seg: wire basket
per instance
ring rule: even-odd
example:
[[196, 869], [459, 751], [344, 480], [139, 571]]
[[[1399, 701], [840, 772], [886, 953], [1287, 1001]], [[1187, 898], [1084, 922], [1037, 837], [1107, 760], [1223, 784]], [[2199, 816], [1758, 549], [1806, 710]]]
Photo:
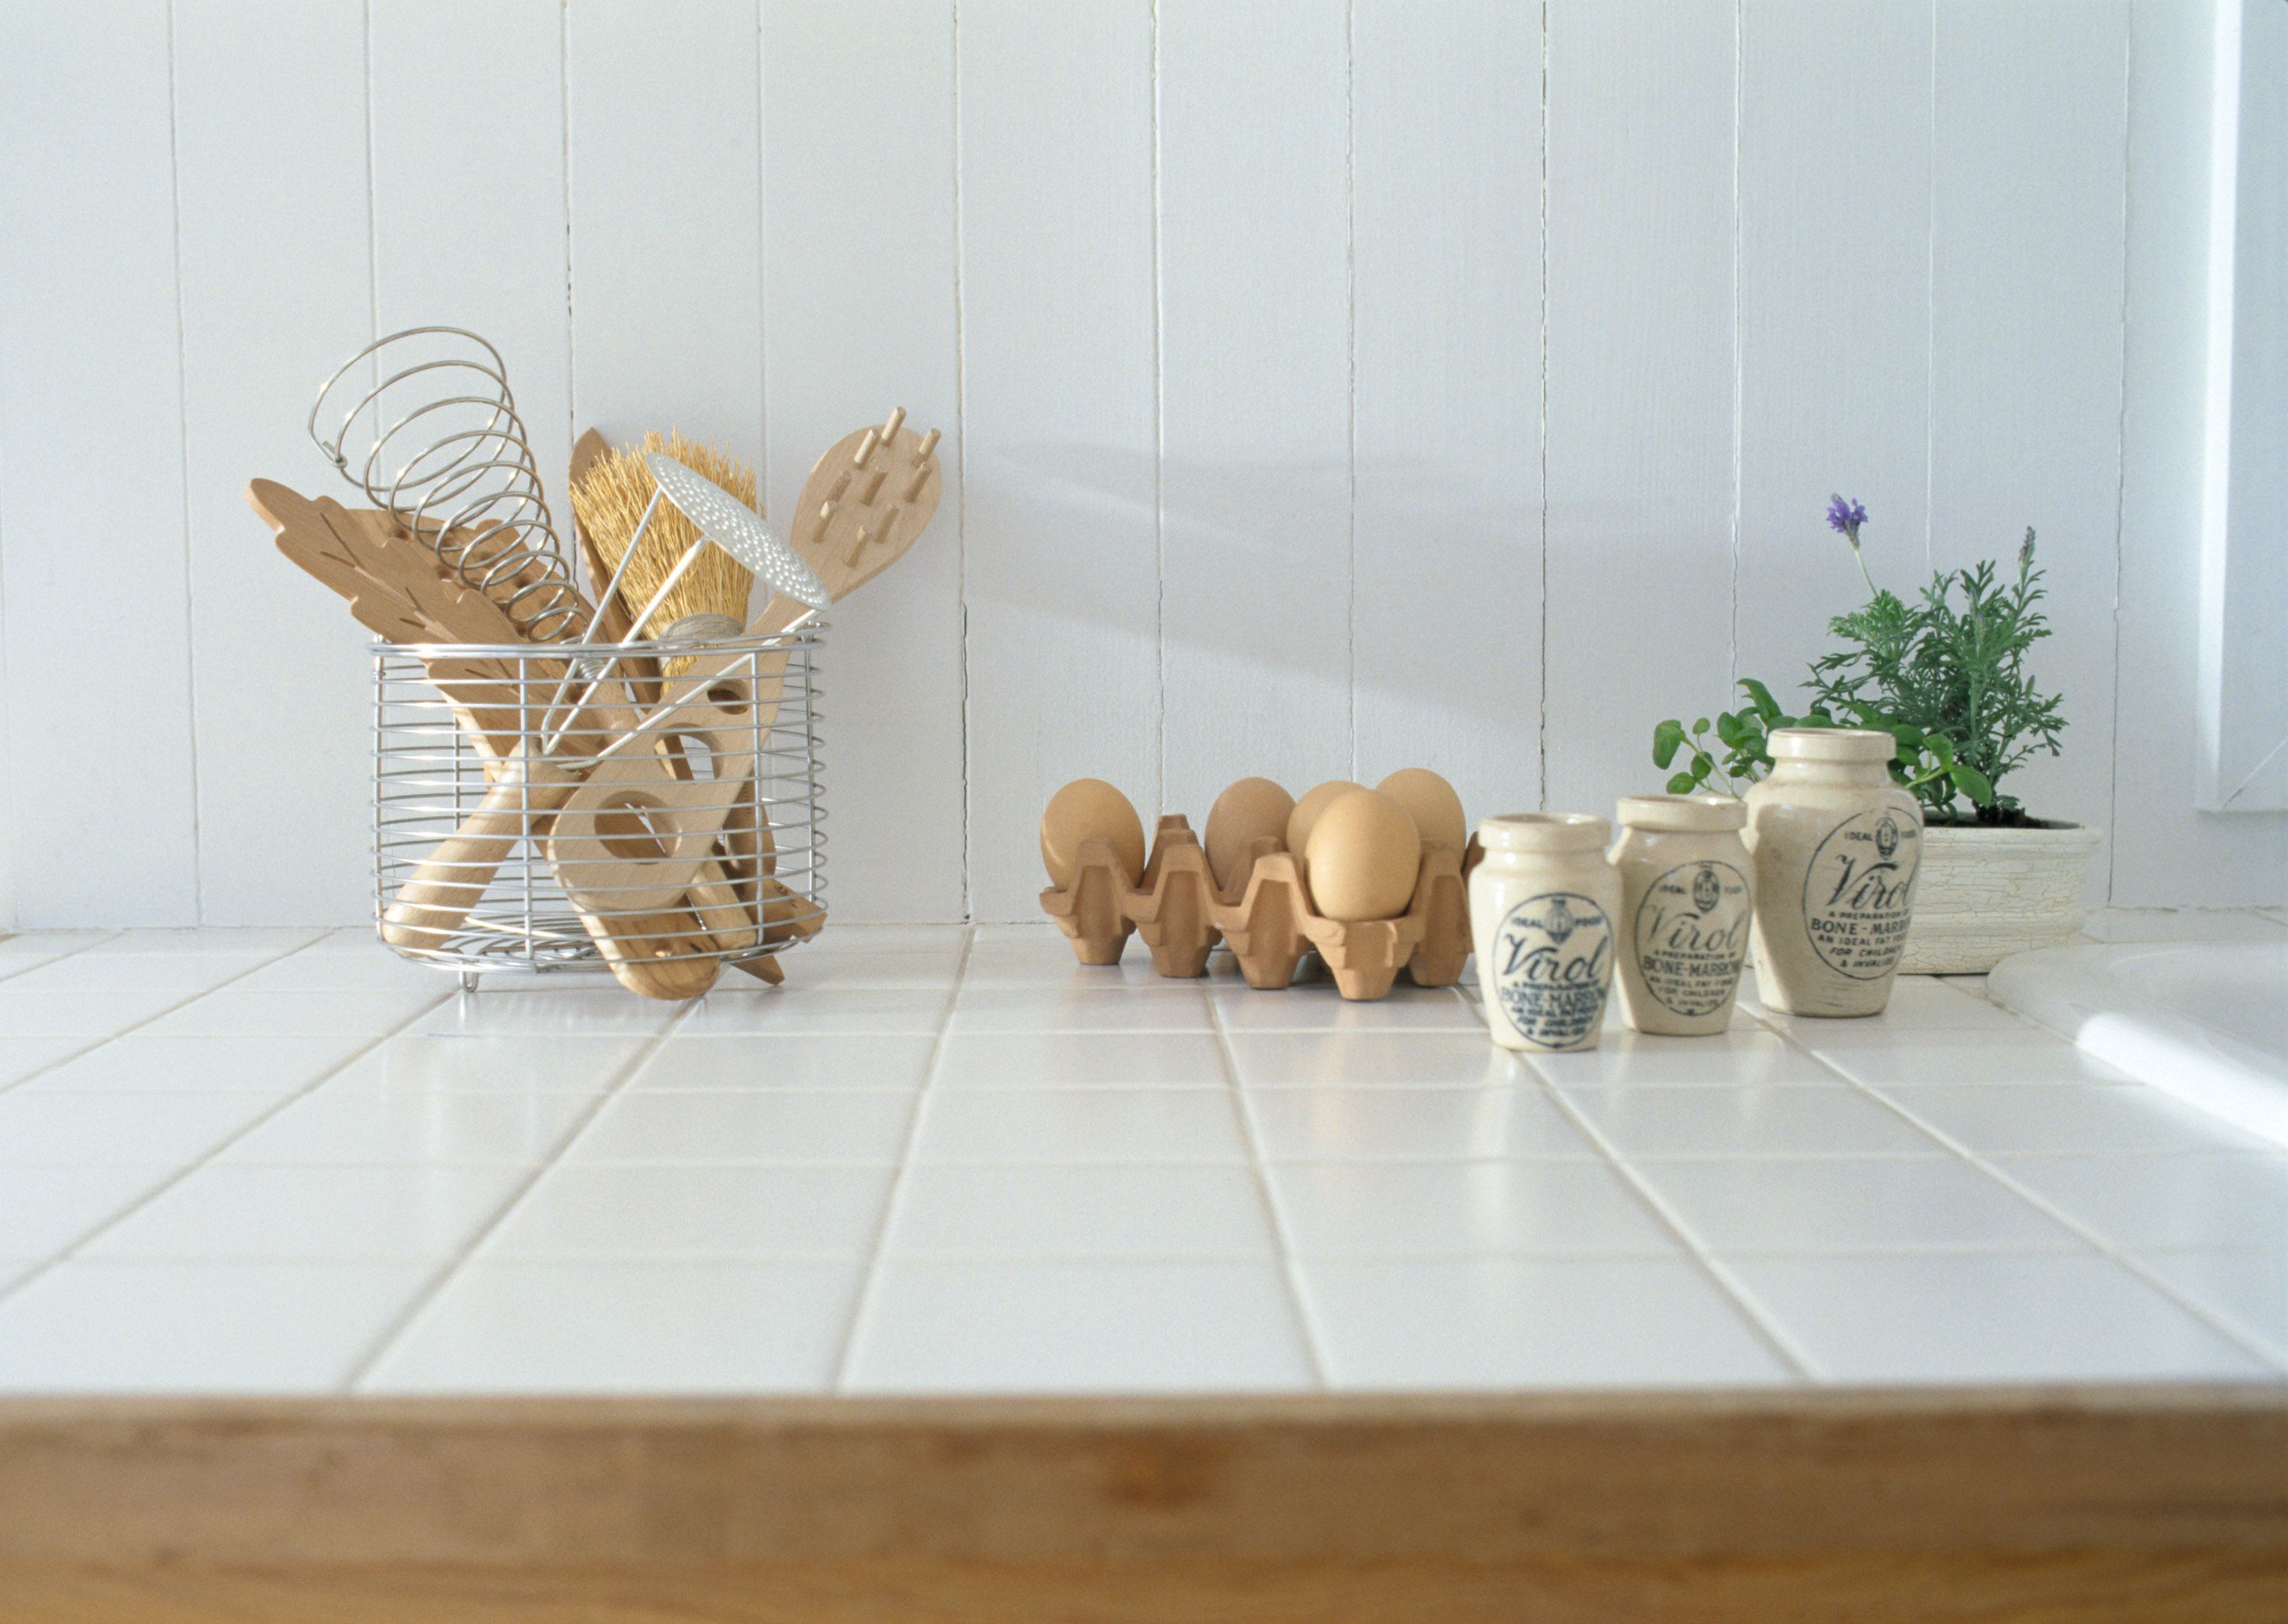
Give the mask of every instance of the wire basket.
[[461, 972], [466, 986], [484, 970], [558, 970], [608, 965], [630, 984], [636, 969], [759, 961], [803, 942], [823, 925], [825, 884], [816, 656], [825, 628], [816, 622], [779, 635], [678, 641], [671, 652], [695, 659], [689, 672], [662, 684], [621, 645], [375, 645], [375, 859], [377, 923], [384, 941], [401, 955]]

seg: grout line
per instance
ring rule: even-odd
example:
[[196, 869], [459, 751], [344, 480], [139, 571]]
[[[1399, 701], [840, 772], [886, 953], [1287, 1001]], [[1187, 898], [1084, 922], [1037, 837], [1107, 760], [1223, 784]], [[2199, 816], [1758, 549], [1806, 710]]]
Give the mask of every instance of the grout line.
[[1164, 296], [1163, 164], [1159, 63], [1160, 31], [1159, 0], [1151, 0], [1149, 58], [1151, 128], [1152, 383], [1155, 408], [1155, 442], [1152, 473], [1155, 563], [1155, 613], [1156, 689], [1153, 728], [1157, 783], [1156, 805], [1169, 805], [1166, 733], [1168, 669], [1165, 597], [1167, 568], [1163, 487], [1166, 448], [1166, 405], [1164, 392]]
[[1539, 582], [1536, 807], [1545, 812], [1549, 804], [1549, 701], [1550, 413], [1550, 234], [1551, 37], [1548, 0], [1543, 0], [1540, 13], [1541, 31], [1539, 239], [1540, 261], [1539, 475]]
[[955, 471], [957, 487], [955, 548], [957, 575], [955, 603], [960, 670], [958, 756], [961, 789], [958, 845], [961, 855], [960, 894], [962, 920], [973, 923], [976, 915], [974, 828], [971, 749], [975, 717], [969, 617], [967, 531], [966, 527], [967, 362], [965, 345], [965, 124], [961, 84], [961, 14], [957, 0], [949, 12], [952, 139], [955, 409], [957, 441]]
[[1303, 1264], [1286, 1216], [1269, 1176], [1269, 1166], [1240, 1074], [1239, 1066], [1215, 999], [1204, 998], [1219, 1053], [1225, 1069], [1230, 1101], [1247, 1146], [1249, 1171], [1268, 1217], [1281, 1272], [1316, 1389], [1325, 1390], [1331, 1387], [1330, 1356], [1302, 1277]]
[[1735, 0], [1733, 26], [1735, 30], [1730, 266], [1732, 348], [1730, 556], [1728, 695], [1736, 692], [1740, 672], [1740, 618], [1744, 487], [1744, 342], [1742, 307], [1741, 269], [1743, 247], [1744, 138], [1744, 88], [1746, 75], [1746, 0]]
[[864, 1257], [862, 1277], [853, 1300], [834, 1358], [828, 1390], [835, 1394], [851, 1392], [853, 1370], [865, 1321], [878, 1295], [886, 1249], [916, 1156], [929, 1104], [931, 1088], [939, 1073], [950, 1022], [962, 989], [976, 934], [974, 925], [965, 928], [962, 947], [937, 1030], [924, 1066], [898, 1160], [891, 1170], [889, 1188], [884, 1193], [877, 1229]]
[[[282, 1095], [269, 1106], [207, 1148], [20, 1277], [0, 1287], [1, 1302], [72, 1258], [81, 1249], [179, 1184], [296, 1102], [311, 1095], [322, 1084], [410, 1026], [452, 996], [449, 992], [410, 1013], [400, 1023], [320, 1072], [303, 1086]], [[254, 974], [260, 965], [242, 974]]]
[[1358, 356], [1356, 129], [1355, 73], [1357, 45], [1355, 3], [1346, 4], [1346, 172], [1347, 430], [1346, 729], [1350, 750], [1349, 771], [1354, 780], [1361, 778], [1358, 711]]
[[623, 1094], [628, 1083], [690, 1014], [701, 1000], [695, 998], [682, 1004], [620, 1068], [560, 1137], [552, 1152], [531, 1167], [522, 1181], [511, 1189], [487, 1220], [470, 1232], [454, 1256], [434, 1268], [361, 1355], [352, 1362], [340, 1384], [342, 1391], [354, 1391], [393, 1347], [416, 1326], [451, 1278], [500, 1227], [550, 1170], [556, 1168], [608, 1103]]
[[1800, 1380], [1821, 1385], [1830, 1381], [1812, 1357], [1746, 1287], [1601, 1130], [1547, 1075], [1527, 1062], [1545, 1093], [1603, 1154], [1609, 1165], [1666, 1226], [1760, 1335]]
[[193, 569], [187, 364], [187, 329], [183, 286], [182, 225], [179, 146], [180, 112], [178, 85], [179, 55], [175, 6], [171, 0], [167, 8], [169, 71], [169, 114], [172, 269], [176, 293], [179, 450], [181, 457], [180, 488], [183, 518], [182, 554], [186, 595], [182, 624], [185, 631], [185, 701], [188, 723], [187, 791], [190, 816], [190, 865], [191, 918], [194, 925], [204, 923], [200, 810], [198, 697], [196, 645], [196, 583]]
[[2130, 301], [2133, 278], [2131, 212], [2134, 171], [2134, 21], [2125, 18], [2123, 83], [2122, 261], [2124, 278], [2120, 328], [2121, 351], [2120, 394], [2116, 424], [2117, 480], [2115, 493], [2111, 631], [2111, 673], [2105, 897], [2109, 904], [2117, 891], [2119, 866], [2118, 832], [2122, 828], [2121, 777], [2122, 651], [2123, 589], [2125, 577], [2126, 542], [2125, 534], [2131, 372]]

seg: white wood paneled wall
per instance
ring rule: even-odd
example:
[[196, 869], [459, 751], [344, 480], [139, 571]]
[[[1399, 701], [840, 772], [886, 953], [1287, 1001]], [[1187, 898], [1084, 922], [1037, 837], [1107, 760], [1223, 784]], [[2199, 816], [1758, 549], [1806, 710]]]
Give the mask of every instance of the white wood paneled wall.
[[433, 321], [474, 327], [500, 346], [545, 471], [591, 424], [618, 438], [674, 424], [756, 458], [773, 513], [785, 514], [818, 450], [896, 403], [945, 432], [946, 500], [912, 557], [836, 614], [825, 686], [833, 901], [846, 919], [1032, 915], [1038, 807], [1061, 781], [1085, 773], [1198, 821], [1224, 782], [1251, 772], [1308, 784], [1433, 765], [1474, 809], [1594, 808], [1652, 785], [1651, 723], [1729, 704], [1737, 675], [1791, 685], [1862, 587], [1820, 514], [1831, 490], [1867, 502], [1869, 566], [1897, 590], [2039, 531], [2056, 630], [2038, 669], [2069, 699], [2069, 753], [2018, 786], [2042, 810], [2115, 831], [2098, 891], [2123, 903], [2277, 903], [2288, 897], [2288, 818], [2194, 816], [2178, 760], [2189, 714], [2192, 440], [2173, 415], [2197, 356], [2198, 229], [2184, 211], [2205, 162], [2206, 0], [113, 0], [70, 8], [0, 0], [0, 917], [23, 924], [353, 922], [369, 915], [369, 664], [347, 613], [277, 557], [238, 494], [252, 475], [334, 489], [302, 426], [317, 381], [377, 333]]

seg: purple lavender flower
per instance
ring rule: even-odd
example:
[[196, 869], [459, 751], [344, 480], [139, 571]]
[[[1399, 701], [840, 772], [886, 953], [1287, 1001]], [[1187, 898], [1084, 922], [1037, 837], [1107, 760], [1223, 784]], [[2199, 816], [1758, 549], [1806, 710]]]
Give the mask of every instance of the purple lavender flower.
[[1876, 590], [1860, 549], [1859, 529], [1867, 520], [1868, 515], [1863, 504], [1845, 498], [1838, 494], [1832, 495], [1826, 517], [1831, 527], [1845, 536], [1872, 594]]

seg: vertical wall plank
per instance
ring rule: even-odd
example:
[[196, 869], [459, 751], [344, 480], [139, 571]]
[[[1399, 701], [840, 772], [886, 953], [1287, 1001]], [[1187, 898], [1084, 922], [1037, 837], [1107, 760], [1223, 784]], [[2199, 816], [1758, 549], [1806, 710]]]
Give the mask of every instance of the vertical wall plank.
[[[1741, 476], [1736, 674], [1764, 680], [1791, 709], [1800, 708], [1807, 665], [1828, 648], [1827, 621], [1865, 602], [1867, 582], [1823, 517], [1831, 493], [1857, 498], [1871, 514], [1861, 539], [1877, 583], [1911, 598], [1927, 574], [1931, 86], [1932, 7], [1886, 0], [1751, 0], [1743, 12], [1740, 263]], [[1735, 687], [1722, 705], [1732, 709], [1745, 698]]]
[[903, 404], [914, 425], [941, 427], [947, 481], [934, 520], [903, 561], [833, 612], [823, 677], [831, 911], [839, 919], [953, 919], [964, 916], [961, 600], [963, 516], [956, 234], [952, 7], [875, 0], [831, 7], [767, 0], [763, 13], [767, 471], [775, 512], [789, 513], [816, 457], [846, 432]]
[[395, 0], [369, 7], [377, 332], [435, 323], [479, 332], [500, 351], [552, 506], [564, 506], [561, 485], [571, 447], [562, 20], [555, 6], [467, 7], [444, 0]]
[[1295, 1], [1237, 8], [1212, 0], [1162, 0], [1159, 61], [1163, 601], [1166, 805], [1200, 819], [1226, 783], [1248, 773], [1271, 776], [1298, 794], [1319, 780], [1356, 775], [1351, 705], [1350, 295], [1347, 37], [1342, 7]]
[[974, 915], [981, 919], [1035, 918], [1042, 884], [1034, 816], [1063, 781], [1086, 775], [1118, 783], [1148, 815], [1160, 804], [1159, 582], [1156, 531], [1152, 36], [1150, 0], [1100, 0], [1049, 8], [1018, 0], [965, 0], [959, 12], [965, 477], [968, 691], [968, 845]]
[[1430, 765], [1457, 785], [1467, 808], [1490, 813], [1538, 804], [1540, 791], [1541, 455], [1541, 31], [1534, 12], [1454, 1], [1362, 0], [1354, 10], [1357, 595], [1352, 630], [1359, 769], [1369, 784], [1402, 765]]
[[2124, 907], [2233, 907], [2288, 900], [2288, 812], [2215, 815], [2196, 811], [2196, 658], [2207, 297], [2207, 193], [2213, 5], [2202, 0], [2142, 0], [2132, 9], [2126, 345], [2117, 775], [2112, 803], [2112, 903]]
[[1609, 816], [1615, 796], [1659, 786], [1648, 750], [1655, 721], [1715, 705], [1728, 685], [1733, 559], [1735, 16], [1731, 8], [1608, 0], [1552, 0], [1549, 9], [1547, 492], [1547, 804]]
[[575, 429], [596, 426], [617, 443], [675, 425], [751, 463], [759, 458], [763, 440], [759, 19], [753, 0], [674, 0], [673, 4], [577, 0], [566, 12]]
[[1936, 49], [1933, 323], [1932, 525], [1934, 566], [1950, 569], [1991, 557], [2009, 574], [2026, 527], [2038, 528], [2054, 636], [2030, 660], [2044, 688], [2063, 694], [2069, 724], [2062, 758], [2041, 757], [2004, 785], [2041, 816], [2102, 824], [2111, 802], [2125, 292], [2125, 3], [2054, 0], [2005, 6], [1940, 0]]
[[12, 12], [0, 62], [0, 509], [10, 803], [6, 840], [16, 872], [16, 922], [26, 926], [195, 922], [196, 890], [183, 455], [168, 6], [147, 0], [98, 8], [48, 6]]
[[[370, 680], [365, 634], [335, 597], [282, 558], [242, 495], [250, 477], [273, 478], [308, 492], [349, 495], [308, 440], [305, 422], [316, 385], [362, 339], [370, 318], [364, 7], [355, 0], [176, 0], [175, 24], [189, 542], [203, 921], [225, 925], [355, 921], [370, 910]], [[292, 95], [281, 93], [280, 62], [292, 62]]]

